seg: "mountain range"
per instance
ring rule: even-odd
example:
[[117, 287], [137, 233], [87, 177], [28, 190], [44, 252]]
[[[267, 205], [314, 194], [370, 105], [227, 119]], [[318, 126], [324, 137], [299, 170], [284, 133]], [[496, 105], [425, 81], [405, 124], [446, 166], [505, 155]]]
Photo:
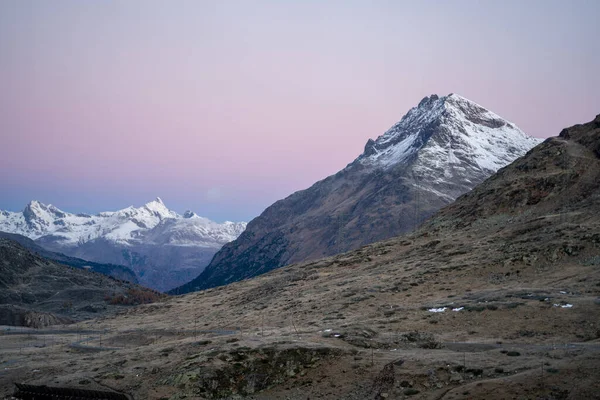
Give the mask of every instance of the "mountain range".
[[37, 244], [48, 250], [100, 263], [120, 264], [133, 269], [141, 285], [164, 291], [188, 281], [199, 274], [210, 261], [213, 255], [226, 243], [235, 239], [247, 227], [245, 222], [231, 222], [217, 223], [188, 211], [181, 215], [167, 208], [161, 199], [157, 198], [141, 207], [130, 207], [112, 212], [102, 212], [96, 215], [67, 213], [54, 206], [32, 201], [20, 212], [0, 211], [0, 231], [22, 235], [34, 240]]
[[[600, 324], [600, 114], [593, 121], [563, 130], [560, 135], [546, 140], [432, 216], [415, 231], [342, 254], [288, 266], [239, 282], [132, 308], [116, 316], [79, 323], [81, 329], [99, 332], [78, 352], [60, 345], [21, 353], [17, 345], [26, 341], [26, 336], [2, 336], [6, 362], [0, 378], [0, 396], [9, 395], [13, 382], [81, 389], [111, 389], [139, 398], [155, 400], [167, 398], [342, 399], [596, 399], [599, 392]], [[54, 333], [60, 341], [73, 342], [72, 331]], [[83, 350], [95, 351], [81, 363]]]
[[524, 134], [517, 126], [472, 101], [456, 94], [441, 97], [433, 95], [425, 98], [396, 124], [375, 140], [369, 139], [361, 155], [339, 172], [320, 181], [311, 186], [271, 205], [258, 217], [252, 220], [242, 234], [217, 252], [208, 266], [196, 279], [170, 292], [179, 294], [226, 284], [255, 276], [286, 265], [341, 253], [413, 230], [437, 210], [469, 191], [499, 169], [520, 157], [542, 140]]

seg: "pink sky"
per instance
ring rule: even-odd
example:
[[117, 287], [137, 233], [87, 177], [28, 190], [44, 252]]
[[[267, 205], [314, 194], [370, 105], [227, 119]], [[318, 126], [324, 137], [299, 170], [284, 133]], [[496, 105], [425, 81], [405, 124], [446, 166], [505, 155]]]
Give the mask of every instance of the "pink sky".
[[18, 210], [33, 198], [67, 210], [93, 212], [138, 205], [159, 196], [176, 211], [191, 209], [214, 220], [249, 220], [271, 203], [338, 171], [360, 154], [367, 139], [378, 137], [426, 95], [457, 92], [519, 125], [526, 132], [539, 138], [555, 135], [566, 126], [591, 120], [600, 110], [599, 2], [591, 1], [426, 2], [282, 1], [155, 1], [101, 2], [61, 1], [45, 2], [6, 0], [0, 6], [0, 209]]

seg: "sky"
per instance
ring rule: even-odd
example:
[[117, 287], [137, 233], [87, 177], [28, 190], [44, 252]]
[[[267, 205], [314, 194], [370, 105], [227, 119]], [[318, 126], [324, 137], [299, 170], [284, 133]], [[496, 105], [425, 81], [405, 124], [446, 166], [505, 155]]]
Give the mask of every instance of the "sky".
[[19, 211], [33, 198], [68, 211], [92, 213], [140, 205], [160, 196], [168, 207], [179, 212], [189, 209], [214, 220], [250, 220], [275, 201], [342, 169], [361, 153], [368, 139], [380, 136], [426, 95], [459, 93], [517, 124], [524, 132], [537, 137], [556, 136], [562, 128], [591, 120], [600, 112], [600, 1], [516, 1], [322, 1], [218, 0], [212, 1], [0, 0], [0, 209]]

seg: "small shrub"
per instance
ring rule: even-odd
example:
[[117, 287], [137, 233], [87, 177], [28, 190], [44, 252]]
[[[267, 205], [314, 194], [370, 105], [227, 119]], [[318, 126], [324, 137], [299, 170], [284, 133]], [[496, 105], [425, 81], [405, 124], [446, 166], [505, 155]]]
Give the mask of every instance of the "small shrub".
[[466, 370], [467, 373], [471, 373], [475, 376], [481, 376], [483, 373], [483, 369], [475, 369], [471, 368]]
[[509, 351], [505, 354], [508, 356], [514, 357], [522, 355], [519, 352], [515, 351]]
[[415, 395], [419, 393], [420, 393], [420, 391], [412, 388], [407, 388], [409, 389], [404, 390], [404, 395], [409, 396]]
[[514, 309], [521, 305], [525, 304], [523, 303], [516, 302], [512, 302], [505, 305], [507, 306], [504, 306], [508, 309]]
[[157, 301], [161, 299], [164, 295], [158, 292], [146, 289], [130, 288], [126, 293], [122, 294], [113, 294], [112, 297], [105, 296], [105, 301], [112, 305], [132, 305], [149, 304]]

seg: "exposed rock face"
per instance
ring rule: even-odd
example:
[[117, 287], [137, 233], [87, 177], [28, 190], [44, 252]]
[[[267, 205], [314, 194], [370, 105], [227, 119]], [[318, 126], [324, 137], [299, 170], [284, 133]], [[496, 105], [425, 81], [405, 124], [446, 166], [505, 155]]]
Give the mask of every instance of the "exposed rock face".
[[0, 231], [27, 236], [46, 249], [98, 263], [107, 263], [124, 265], [132, 269], [142, 284], [160, 290], [167, 290], [188, 281], [198, 275], [210, 261], [213, 256], [224, 244], [233, 240], [245, 229], [246, 223], [225, 222], [220, 224], [199, 216], [188, 210], [182, 216], [167, 208], [162, 199], [158, 198], [138, 208], [132, 206], [113, 212], [104, 212], [94, 215], [65, 213], [54, 206], [34, 201], [30, 202], [22, 212], [0, 212]]
[[453, 94], [443, 97], [434, 95], [425, 98], [382, 136], [367, 142], [364, 153], [338, 173], [275, 203], [248, 224], [246, 231], [236, 240], [224, 246], [215, 256], [204, 272], [190, 283], [176, 289], [171, 293], [183, 293], [226, 284], [258, 275], [288, 264], [340, 253], [413, 230], [432, 214], [481, 182], [497, 170], [523, 155], [541, 141], [526, 135], [513, 124], [480, 106], [458, 95]]
[[41, 312], [33, 311], [23, 307], [8, 305], [0, 305], [0, 325], [15, 326], [20, 326], [34, 328], [42, 328], [52, 325], [73, 323], [74, 320], [65, 316], [61, 316], [46, 312]]

